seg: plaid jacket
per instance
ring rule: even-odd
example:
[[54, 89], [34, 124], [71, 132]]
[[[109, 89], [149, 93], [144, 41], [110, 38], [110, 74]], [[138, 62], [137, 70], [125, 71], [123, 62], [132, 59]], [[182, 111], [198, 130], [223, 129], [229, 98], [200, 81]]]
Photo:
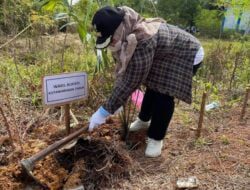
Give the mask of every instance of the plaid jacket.
[[192, 99], [192, 87], [193, 65], [195, 55], [201, 45], [199, 41], [194, 36], [172, 25], [171, 25], [165, 23], [160, 26], [158, 33], [150, 39], [139, 42], [126, 70], [126, 71], [122, 78], [116, 84], [110, 97], [103, 106], [109, 113], [114, 113], [120, 106], [124, 104], [133, 91], [137, 89], [142, 84], [155, 91], [175, 97], [187, 103], [191, 103]]

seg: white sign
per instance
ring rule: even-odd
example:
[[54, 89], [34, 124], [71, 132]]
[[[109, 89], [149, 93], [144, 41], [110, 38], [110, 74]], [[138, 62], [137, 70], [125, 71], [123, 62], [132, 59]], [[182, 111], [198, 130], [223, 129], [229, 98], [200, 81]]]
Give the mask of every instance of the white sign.
[[43, 79], [43, 98], [44, 104], [48, 106], [53, 105], [61, 105], [74, 101], [87, 98], [88, 93], [87, 74], [84, 72], [77, 72], [75, 73], [70, 73], [51, 76], [45, 76]]

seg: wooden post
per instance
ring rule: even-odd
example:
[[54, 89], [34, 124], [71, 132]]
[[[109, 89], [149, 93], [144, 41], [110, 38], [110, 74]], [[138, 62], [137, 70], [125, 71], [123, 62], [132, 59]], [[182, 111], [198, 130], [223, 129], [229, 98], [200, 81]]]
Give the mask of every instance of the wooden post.
[[248, 98], [250, 91], [250, 87], [247, 87], [246, 90], [245, 96], [242, 109], [240, 117], [240, 120], [243, 120], [246, 110], [248, 99]]
[[67, 135], [71, 134], [70, 133], [70, 106], [71, 105], [67, 104], [64, 106], [65, 112], [65, 123]]
[[205, 109], [205, 104], [207, 96], [207, 92], [204, 92], [202, 97], [202, 101], [200, 109], [200, 115], [199, 119], [198, 126], [196, 134], [196, 138], [198, 139], [200, 137], [201, 133], [201, 132], [203, 121]]

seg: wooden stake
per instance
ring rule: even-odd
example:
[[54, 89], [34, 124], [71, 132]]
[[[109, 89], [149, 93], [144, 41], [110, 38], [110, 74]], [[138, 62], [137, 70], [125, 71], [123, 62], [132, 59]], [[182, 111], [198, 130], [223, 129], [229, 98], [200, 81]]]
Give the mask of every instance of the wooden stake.
[[67, 104], [64, 106], [65, 112], [65, 123], [67, 135], [71, 134], [70, 133], [70, 106], [71, 105]]
[[244, 120], [243, 119], [245, 115], [247, 104], [248, 100], [249, 96], [248, 98], [250, 91], [250, 87], [247, 87], [246, 90], [245, 96], [242, 109], [240, 117], [240, 120]]
[[198, 139], [200, 137], [201, 133], [201, 132], [203, 121], [205, 109], [205, 104], [207, 96], [207, 94], [208, 93], [204, 92], [202, 97], [202, 101], [200, 109], [200, 115], [199, 119], [198, 126], [196, 134], [196, 138]]

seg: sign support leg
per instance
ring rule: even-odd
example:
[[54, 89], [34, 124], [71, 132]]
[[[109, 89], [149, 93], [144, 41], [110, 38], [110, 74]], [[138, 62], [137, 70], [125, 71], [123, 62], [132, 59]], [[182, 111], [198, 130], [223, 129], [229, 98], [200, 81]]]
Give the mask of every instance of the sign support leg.
[[70, 106], [71, 105], [67, 104], [64, 106], [65, 112], [65, 123], [67, 135], [71, 134], [70, 133]]

